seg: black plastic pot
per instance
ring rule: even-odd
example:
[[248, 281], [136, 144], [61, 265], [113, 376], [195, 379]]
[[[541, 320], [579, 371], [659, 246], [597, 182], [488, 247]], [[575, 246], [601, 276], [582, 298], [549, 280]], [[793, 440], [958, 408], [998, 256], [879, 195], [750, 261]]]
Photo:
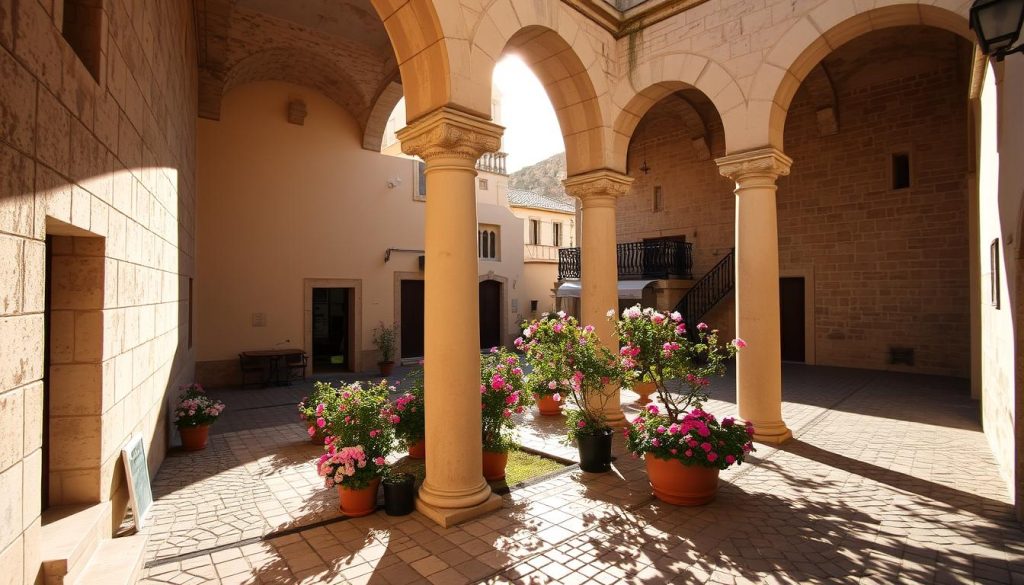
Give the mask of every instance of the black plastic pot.
[[609, 429], [605, 429], [595, 434], [577, 436], [577, 442], [580, 459], [580, 468], [584, 471], [588, 472], [601, 473], [610, 471], [610, 466], [612, 459], [611, 451], [613, 431]]
[[401, 516], [410, 514], [414, 510], [415, 492], [415, 478], [412, 474], [400, 473], [388, 477], [383, 480], [383, 487], [386, 513], [391, 516]]

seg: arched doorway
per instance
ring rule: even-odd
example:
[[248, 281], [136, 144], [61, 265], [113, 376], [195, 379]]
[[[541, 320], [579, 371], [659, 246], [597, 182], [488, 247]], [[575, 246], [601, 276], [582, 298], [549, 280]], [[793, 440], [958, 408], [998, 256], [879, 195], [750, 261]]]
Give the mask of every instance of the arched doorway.
[[501, 300], [502, 284], [498, 281], [489, 279], [479, 282], [479, 313], [480, 343], [481, 349], [488, 349], [502, 345], [501, 324]]

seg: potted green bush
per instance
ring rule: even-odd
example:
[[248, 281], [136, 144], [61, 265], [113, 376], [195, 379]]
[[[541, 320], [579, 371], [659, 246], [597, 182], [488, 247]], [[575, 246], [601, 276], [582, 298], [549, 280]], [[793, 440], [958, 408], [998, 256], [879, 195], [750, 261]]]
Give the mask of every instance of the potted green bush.
[[215, 423], [225, 407], [224, 403], [209, 398], [200, 384], [194, 383], [182, 387], [174, 413], [174, 422], [180, 434], [183, 448], [187, 451], [196, 451], [204, 449], [208, 443], [209, 426]]
[[316, 381], [314, 385], [312, 394], [301, 399], [297, 406], [299, 413], [300, 422], [314, 444], [323, 445], [326, 437], [326, 420], [324, 412], [337, 407], [337, 389], [327, 383]]
[[393, 324], [389, 327], [380, 322], [379, 326], [373, 330], [373, 342], [378, 351], [380, 359], [378, 362], [379, 373], [383, 376], [390, 376], [393, 371], [394, 365], [394, 358], [396, 346], [396, 339], [397, 325]]
[[506, 349], [493, 348], [490, 354], [481, 357], [481, 407], [483, 462], [483, 476], [490, 481], [504, 479], [508, 456], [508, 452], [518, 447], [515, 434], [515, 421], [512, 414], [522, 413], [529, 405], [531, 398], [525, 383], [524, 373], [518, 356]]

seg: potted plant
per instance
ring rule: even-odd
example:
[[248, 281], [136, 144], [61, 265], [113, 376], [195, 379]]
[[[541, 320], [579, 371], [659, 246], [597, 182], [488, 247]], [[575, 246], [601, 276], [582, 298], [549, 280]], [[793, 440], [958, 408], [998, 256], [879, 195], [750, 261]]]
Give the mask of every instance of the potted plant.
[[380, 324], [373, 332], [373, 342], [379, 352], [380, 360], [378, 363], [379, 371], [382, 376], [390, 376], [394, 367], [394, 363], [393, 359], [395, 354], [397, 325], [385, 326], [382, 321]]
[[401, 516], [410, 514], [415, 508], [415, 476], [409, 473], [403, 473], [389, 472], [382, 481], [386, 513], [390, 516]]
[[174, 422], [180, 434], [183, 446], [186, 451], [197, 451], [205, 448], [208, 441], [209, 426], [215, 422], [225, 408], [224, 403], [209, 398], [200, 384], [194, 383], [182, 387], [174, 413]]
[[518, 356], [506, 349], [493, 348], [491, 353], [481, 358], [481, 405], [483, 464], [483, 475], [489, 482], [504, 479], [509, 450], [517, 448], [513, 413], [522, 413], [529, 405], [531, 398], [525, 383], [524, 373]]
[[527, 378], [527, 385], [538, 408], [539, 415], [548, 416], [560, 416], [562, 413], [562, 407], [564, 403], [558, 381], [545, 379], [538, 373], [531, 373]]
[[337, 390], [328, 383], [317, 381], [314, 385], [313, 392], [298, 403], [298, 407], [300, 422], [314, 444], [323, 445], [327, 436], [325, 412], [337, 407]]
[[532, 375], [553, 383], [561, 395], [566, 396], [575, 408], [567, 410], [566, 421], [569, 441], [575, 441], [579, 450], [581, 470], [591, 472], [606, 472], [610, 470], [612, 437], [613, 431], [606, 421], [603, 413], [606, 404], [614, 395], [603, 391], [607, 384], [622, 381], [623, 373], [614, 355], [600, 342], [592, 326], [581, 327], [574, 318], [560, 312], [554, 315], [546, 315], [526, 326], [521, 337], [515, 341], [516, 346], [525, 351], [532, 369]]
[[394, 411], [400, 419], [395, 425], [395, 432], [398, 442], [408, 450], [408, 457], [415, 459], [425, 459], [425, 429], [424, 408], [423, 373], [422, 369], [415, 369], [402, 381], [410, 387], [407, 391], [395, 399]]
[[342, 511], [346, 516], [364, 516], [376, 510], [376, 497], [381, 478], [388, 468], [386, 459], [394, 447], [394, 426], [400, 420], [388, 398], [390, 388], [384, 380], [372, 386], [355, 383], [339, 390], [336, 407], [330, 408], [325, 404], [323, 411], [327, 433], [325, 452], [317, 461], [317, 472], [324, 478], [326, 487], [337, 487]]
[[[719, 344], [716, 332], [703, 323], [696, 324], [696, 340], [687, 337], [687, 328], [679, 313], [664, 313], [637, 305], [625, 310], [619, 320], [611, 313], [621, 343], [620, 364], [635, 375], [654, 384], [663, 409], [651, 404], [626, 427], [627, 449], [636, 456], [644, 456], [654, 495], [665, 502], [682, 505], [699, 505], [711, 501], [716, 495], [719, 471], [742, 462], [746, 454], [753, 450], [751, 439], [754, 431], [752, 425], [739, 423], [732, 418], [718, 419], [701, 409], [708, 398], [706, 390], [710, 377], [724, 373], [726, 360], [746, 344], [740, 338], [727, 345]], [[670, 378], [684, 383], [684, 391], [669, 392], [665, 384]]]

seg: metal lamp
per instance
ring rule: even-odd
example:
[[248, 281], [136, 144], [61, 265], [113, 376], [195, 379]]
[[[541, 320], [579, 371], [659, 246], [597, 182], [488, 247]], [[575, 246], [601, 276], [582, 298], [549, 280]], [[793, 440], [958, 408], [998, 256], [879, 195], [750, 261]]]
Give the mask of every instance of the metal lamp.
[[1001, 60], [1008, 54], [1024, 51], [1024, 45], [1012, 46], [1018, 41], [1024, 21], [1024, 0], [975, 0], [970, 9], [970, 27], [976, 34], [980, 48], [984, 54], [994, 56], [997, 60]]

